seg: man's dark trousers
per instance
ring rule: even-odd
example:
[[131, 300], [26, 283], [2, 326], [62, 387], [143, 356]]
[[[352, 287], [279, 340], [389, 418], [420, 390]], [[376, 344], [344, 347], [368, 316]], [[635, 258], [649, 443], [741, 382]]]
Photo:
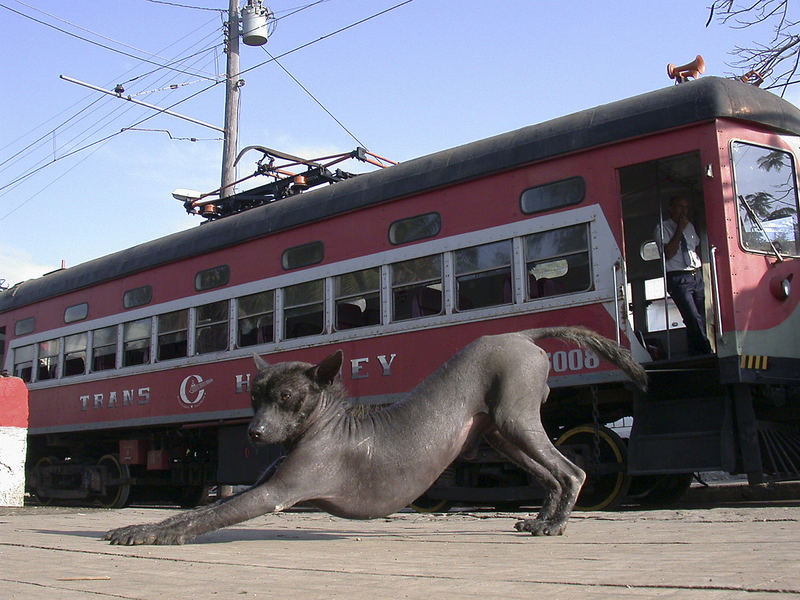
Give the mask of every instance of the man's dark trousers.
[[672, 271], [667, 273], [667, 291], [675, 303], [682, 317], [687, 329], [688, 349], [690, 354], [711, 354], [711, 347], [706, 335], [704, 286], [701, 269], [692, 271]]

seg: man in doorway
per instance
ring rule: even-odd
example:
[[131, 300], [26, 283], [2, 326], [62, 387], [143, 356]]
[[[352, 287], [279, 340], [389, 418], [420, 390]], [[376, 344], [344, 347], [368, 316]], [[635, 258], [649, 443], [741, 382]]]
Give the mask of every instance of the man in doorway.
[[[689, 219], [690, 202], [686, 196], [676, 196], [670, 199], [669, 210], [670, 218], [656, 227], [654, 235], [655, 240], [666, 261], [666, 286], [683, 319], [687, 332], [689, 355], [710, 354], [712, 350], [706, 332], [704, 284], [702, 274], [702, 263], [697, 251], [700, 241], [695, 229]], [[664, 239], [669, 240], [664, 245], [662, 240], [662, 229]]]

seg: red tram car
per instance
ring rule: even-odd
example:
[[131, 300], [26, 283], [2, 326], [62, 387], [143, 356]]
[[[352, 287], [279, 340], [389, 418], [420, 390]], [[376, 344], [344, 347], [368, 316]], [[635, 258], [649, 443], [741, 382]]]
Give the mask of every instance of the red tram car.
[[[317, 361], [340, 347], [346, 356], [342, 377], [354, 401], [368, 405], [391, 404], [458, 350], [480, 335], [545, 326], [583, 324], [629, 348], [650, 373], [650, 392], [637, 393], [619, 370], [588, 352], [550, 340], [542, 342], [551, 359], [551, 395], [543, 414], [553, 438], [590, 472], [580, 505], [595, 508], [609, 507], [631, 494], [658, 500], [685, 489], [693, 472], [721, 470], [746, 474], [752, 482], [800, 477], [800, 284], [797, 159], [800, 154], [800, 110], [772, 94], [739, 81], [708, 77], [534, 125], [277, 200], [274, 184], [241, 192], [220, 206], [222, 218], [0, 291], [0, 365], [26, 381], [30, 392], [29, 487], [42, 500], [72, 499], [122, 507], [136, 493], [154, 493], [191, 505], [209, 485], [250, 483], [278, 451], [250, 448], [245, 437], [254, 351], [270, 361]], [[670, 196], [689, 196], [701, 243], [711, 355], [689, 356], [681, 320], [664, 291], [664, 267], [652, 237]], [[539, 491], [503, 459], [481, 449], [451, 465], [420, 504], [437, 506], [454, 501], [518, 504], [537, 498]], [[630, 435], [620, 436], [608, 425], [632, 418]]]

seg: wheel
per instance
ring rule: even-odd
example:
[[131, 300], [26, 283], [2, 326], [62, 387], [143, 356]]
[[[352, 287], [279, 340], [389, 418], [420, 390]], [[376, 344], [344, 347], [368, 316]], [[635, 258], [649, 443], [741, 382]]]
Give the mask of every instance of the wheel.
[[39, 472], [40, 467], [46, 467], [55, 464], [56, 459], [52, 457], [46, 456], [39, 459], [35, 464], [32, 470], [32, 474], [29, 478], [33, 481], [32, 486], [32, 490], [40, 504], [45, 506], [49, 505], [53, 502], [53, 498], [44, 494], [42, 490], [41, 480], [42, 478]]
[[104, 508], [123, 508], [127, 503], [131, 491], [129, 466], [120, 463], [116, 456], [109, 454], [100, 458], [97, 463], [98, 466], [105, 468], [106, 474], [106, 481], [111, 482], [105, 485], [106, 494], [98, 495], [95, 500], [98, 505]]
[[419, 513], [430, 513], [447, 512], [451, 506], [451, 503], [447, 500], [438, 499], [432, 498], [424, 494], [411, 503], [410, 507], [415, 511]]
[[597, 429], [597, 440], [595, 440], [595, 428], [591, 425], [580, 425], [567, 431], [557, 440], [556, 444], [566, 456], [586, 472], [587, 478], [575, 506], [576, 510], [610, 510], [619, 504], [627, 495], [631, 479], [627, 472], [627, 450], [624, 441], [611, 429], [601, 426]]

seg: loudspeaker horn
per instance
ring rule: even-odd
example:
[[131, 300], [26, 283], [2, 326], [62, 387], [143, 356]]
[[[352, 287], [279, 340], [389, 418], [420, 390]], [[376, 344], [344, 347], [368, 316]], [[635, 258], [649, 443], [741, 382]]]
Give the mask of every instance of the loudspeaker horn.
[[697, 55], [693, 61], [684, 65], [676, 66], [671, 63], [667, 65], [667, 72], [669, 77], [680, 83], [685, 81], [690, 77], [695, 79], [701, 74], [705, 72], [705, 62], [701, 55]]

